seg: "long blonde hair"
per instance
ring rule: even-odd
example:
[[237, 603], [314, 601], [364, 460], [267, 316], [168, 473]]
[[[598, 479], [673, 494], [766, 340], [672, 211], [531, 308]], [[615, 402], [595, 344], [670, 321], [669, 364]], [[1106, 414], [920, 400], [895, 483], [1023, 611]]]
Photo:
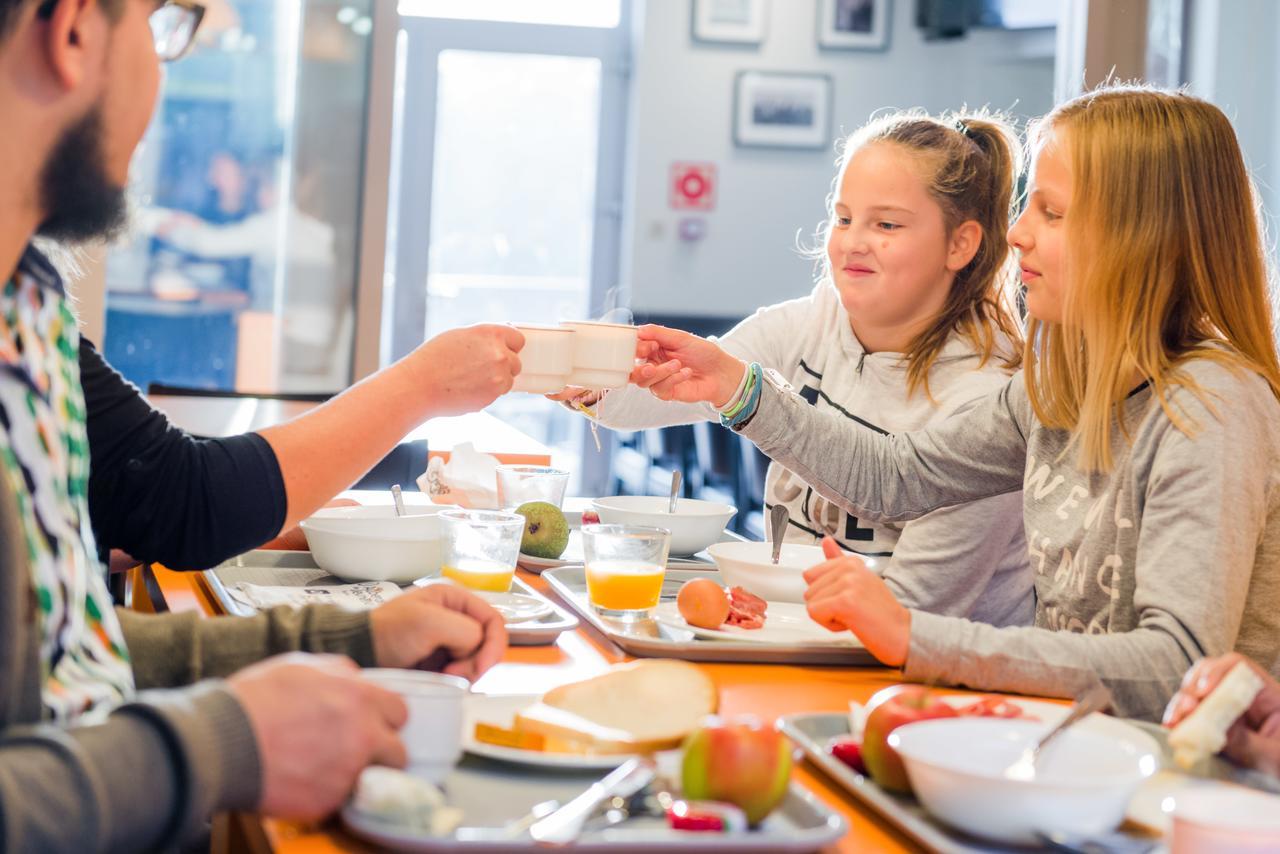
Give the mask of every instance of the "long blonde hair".
[[1128, 85], [1114, 85], [1083, 95], [1056, 108], [1037, 125], [1032, 136], [1043, 145], [1050, 135], [1069, 160], [1073, 195], [1066, 215], [1065, 300], [1063, 323], [1029, 322], [1025, 354], [1028, 393], [1036, 415], [1045, 425], [1072, 431], [1081, 469], [1105, 472], [1113, 467], [1112, 418], [1129, 435], [1122, 411], [1135, 371], [1150, 382], [1155, 397], [1175, 426], [1192, 436], [1197, 426], [1169, 405], [1173, 386], [1188, 388], [1213, 409], [1202, 388], [1180, 368], [1190, 358], [1207, 358], [1261, 375], [1280, 399], [1280, 384], [1259, 208], [1235, 134], [1226, 116], [1214, 105], [1185, 93]]
[[[980, 356], [980, 366], [997, 356], [1009, 371], [1021, 364], [1021, 330], [1013, 300], [1016, 268], [1006, 239], [1016, 183], [1021, 172], [1021, 151], [1016, 134], [1004, 119], [992, 113], [949, 114], [938, 119], [919, 112], [899, 112], [876, 118], [844, 140], [828, 208], [833, 206], [850, 159], [862, 148], [872, 143], [889, 143], [916, 156], [929, 194], [942, 210], [948, 235], [964, 221], [975, 220], [983, 230], [980, 245], [972, 260], [956, 274], [939, 316], [910, 342], [904, 355], [907, 366], [908, 395], [921, 388], [928, 394], [928, 373], [953, 332], [969, 340]], [[832, 278], [825, 249], [820, 256], [824, 276]], [[830, 240], [830, 218], [822, 235], [824, 245]]]

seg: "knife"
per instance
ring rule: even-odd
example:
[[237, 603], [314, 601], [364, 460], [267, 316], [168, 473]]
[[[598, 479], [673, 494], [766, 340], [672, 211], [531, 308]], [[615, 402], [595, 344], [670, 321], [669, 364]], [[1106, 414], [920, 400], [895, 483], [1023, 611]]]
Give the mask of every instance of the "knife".
[[581, 833], [586, 822], [597, 810], [602, 803], [613, 797], [628, 798], [651, 783], [657, 771], [654, 762], [650, 757], [640, 757], [628, 761], [599, 781], [591, 785], [586, 791], [552, 813], [536, 822], [529, 829], [530, 836], [537, 842], [546, 845], [567, 845], [573, 843]]

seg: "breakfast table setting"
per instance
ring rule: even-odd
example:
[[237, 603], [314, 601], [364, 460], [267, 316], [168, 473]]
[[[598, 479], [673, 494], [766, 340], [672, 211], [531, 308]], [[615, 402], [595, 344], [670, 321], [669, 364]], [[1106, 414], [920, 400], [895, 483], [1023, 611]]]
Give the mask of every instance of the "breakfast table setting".
[[[348, 492], [352, 505], [325, 507], [301, 523], [307, 551], [253, 550], [198, 574], [148, 567], [156, 583], [133, 606], [242, 616], [280, 605], [326, 602], [350, 609], [373, 608], [415, 586], [455, 583], [483, 598], [502, 616], [510, 641], [504, 659], [475, 682], [424, 671], [368, 670], [366, 676], [406, 699], [406, 769], [367, 768], [346, 806], [328, 822], [305, 824], [242, 814], [218, 817], [212, 841], [218, 851], [512, 851], [560, 846], [579, 851], [899, 851], [990, 852], [1045, 850], [1123, 853], [1280, 850], [1275, 785], [1214, 756], [1212, 710], [1174, 730], [1102, 714], [1108, 699], [1096, 690], [1071, 702], [905, 684], [901, 672], [881, 665], [851, 633], [828, 631], [806, 613], [804, 571], [825, 559], [817, 544], [747, 541], [727, 529], [738, 508], [683, 496], [679, 471], [667, 496], [568, 496], [573, 477], [522, 445], [515, 459], [460, 446], [408, 489]], [[634, 326], [580, 323], [528, 328], [518, 391], [546, 394], [572, 384], [620, 385], [636, 349]], [[789, 529], [782, 515], [769, 520], [773, 532]]]

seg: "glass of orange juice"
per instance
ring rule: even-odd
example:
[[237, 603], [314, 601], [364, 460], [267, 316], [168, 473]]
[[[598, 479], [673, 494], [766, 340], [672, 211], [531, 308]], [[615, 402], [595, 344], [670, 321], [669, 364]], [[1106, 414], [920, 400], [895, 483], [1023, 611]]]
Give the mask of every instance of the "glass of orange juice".
[[597, 524], [584, 526], [582, 530], [588, 598], [594, 608], [604, 616], [626, 620], [646, 619], [660, 601], [671, 535], [666, 529], [631, 525]]
[[439, 516], [445, 526], [445, 546], [440, 573], [445, 577], [476, 591], [507, 592], [511, 586], [525, 522], [524, 517], [514, 513], [476, 510], [452, 510], [440, 512]]

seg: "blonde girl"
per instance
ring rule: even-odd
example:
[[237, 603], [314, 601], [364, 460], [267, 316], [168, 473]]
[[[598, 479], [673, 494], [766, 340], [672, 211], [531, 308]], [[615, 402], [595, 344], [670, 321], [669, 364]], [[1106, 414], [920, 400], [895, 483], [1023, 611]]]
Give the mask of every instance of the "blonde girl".
[[[1020, 329], [1008, 301], [1016, 273], [1004, 238], [1018, 166], [1016, 137], [998, 117], [971, 115], [937, 119], [919, 114], [896, 114], [875, 120], [845, 140], [829, 199], [819, 282], [808, 296], [762, 308], [719, 340], [729, 354], [783, 372], [813, 410], [860, 422], [876, 432], [895, 433], [937, 423], [1002, 386], [1019, 360]], [[765, 505], [785, 504], [790, 512], [787, 541], [814, 543], [829, 535], [846, 551], [876, 558], [895, 596], [917, 608], [1005, 625], [1028, 624], [1034, 611], [1016, 494], [950, 507], [903, 525], [866, 517], [830, 501], [801, 476], [776, 463], [767, 472]], [[635, 387], [611, 392], [595, 404], [599, 420], [610, 427], [637, 429], [719, 418], [713, 405], [666, 403]]]
[[[1057, 108], [1038, 125], [1028, 205], [1008, 235], [1019, 255], [1030, 316], [1024, 368], [1006, 387], [962, 415], [922, 431], [886, 436], [809, 408], [801, 398], [765, 383], [739, 428], [775, 460], [802, 474], [822, 492], [861, 517], [904, 521], [943, 507], [1020, 489], [1037, 599], [1034, 627], [1000, 629], [908, 608], [856, 559], [835, 556], [807, 572], [809, 613], [834, 631], [852, 630], [886, 664], [903, 667], [909, 679], [1066, 697], [1100, 679], [1111, 689], [1117, 712], [1156, 720], [1192, 661], [1236, 649], [1275, 674], [1280, 646], [1280, 384], [1264, 255], [1252, 189], [1232, 126], [1218, 108], [1184, 93], [1118, 86], [1087, 94]], [[636, 377], [664, 397], [702, 400], [761, 373], [694, 336], [653, 327], [643, 334], [657, 351]]]

